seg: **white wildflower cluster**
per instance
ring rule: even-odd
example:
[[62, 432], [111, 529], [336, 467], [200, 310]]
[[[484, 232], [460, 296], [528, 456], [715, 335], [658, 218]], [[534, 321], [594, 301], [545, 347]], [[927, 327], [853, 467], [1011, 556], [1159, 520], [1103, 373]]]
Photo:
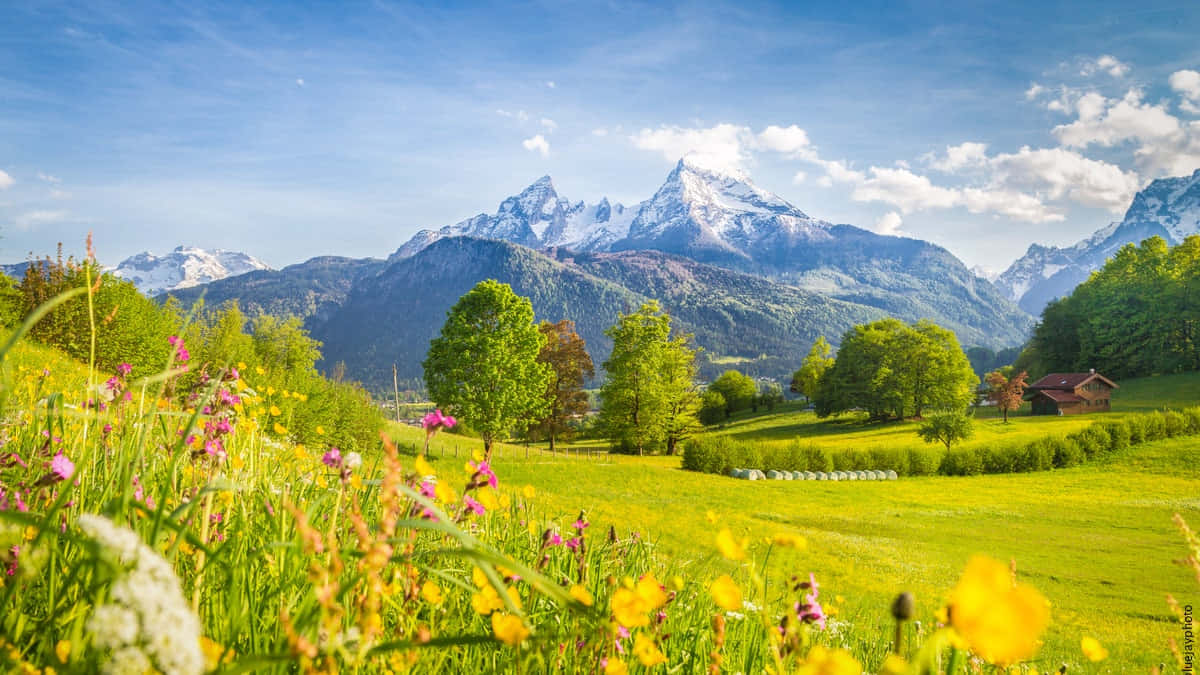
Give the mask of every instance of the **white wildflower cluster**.
[[79, 525], [83, 532], [101, 546], [101, 556], [122, 570], [110, 589], [109, 602], [96, 608], [87, 623], [87, 629], [94, 637], [94, 646], [108, 654], [102, 672], [115, 674], [134, 673], [139, 675], [153, 669], [168, 675], [190, 675], [204, 672], [205, 664], [200, 645], [201, 629], [199, 621], [189, 606], [182, 592], [179, 581], [168, 562], [143, 543], [137, 534], [99, 515], [87, 514], [79, 518]]

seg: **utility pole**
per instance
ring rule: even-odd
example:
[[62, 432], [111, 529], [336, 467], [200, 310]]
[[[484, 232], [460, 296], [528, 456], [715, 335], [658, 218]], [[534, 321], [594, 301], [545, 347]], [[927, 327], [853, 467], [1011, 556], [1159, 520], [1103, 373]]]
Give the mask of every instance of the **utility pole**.
[[395, 414], [395, 421], [400, 423], [400, 406], [398, 388], [398, 382], [397, 367], [395, 363], [393, 363], [393, 374]]

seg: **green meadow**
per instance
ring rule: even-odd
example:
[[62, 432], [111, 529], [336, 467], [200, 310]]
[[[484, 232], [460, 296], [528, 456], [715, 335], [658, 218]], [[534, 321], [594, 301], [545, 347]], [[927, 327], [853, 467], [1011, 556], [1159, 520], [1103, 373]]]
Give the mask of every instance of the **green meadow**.
[[[660, 552], [705, 572], [725, 565], [712, 544], [717, 527], [726, 526], [750, 538], [758, 559], [767, 558], [771, 578], [814, 572], [829, 597], [840, 596], [838, 618], [854, 626], [854, 635], [875, 636], [889, 631], [888, 604], [899, 591], [912, 591], [918, 599], [918, 617], [926, 631], [969, 557], [978, 553], [1015, 562], [1020, 575], [1041, 590], [1053, 604], [1052, 620], [1038, 664], [1045, 670], [1068, 662], [1073, 672], [1119, 672], [1135, 667], [1141, 671], [1172, 659], [1166, 642], [1179, 631], [1164, 598], [1171, 593], [1182, 602], [1200, 600], [1200, 589], [1186, 569], [1173, 563], [1187, 550], [1171, 518], [1175, 512], [1200, 525], [1200, 439], [1190, 437], [1138, 445], [1094, 463], [1055, 471], [966, 477], [931, 476], [880, 482], [745, 481], [681, 470], [679, 458], [588, 454], [599, 442], [580, 440], [552, 456], [539, 446], [503, 445], [497, 448], [497, 470], [507, 482], [534, 486], [542, 509], [567, 521], [584, 509], [595, 525], [635, 531], [655, 542]], [[828, 447], [916, 445], [915, 423], [867, 424], [855, 417], [826, 421], [792, 403], [771, 413], [738, 417], [709, 433], [783, 443], [800, 437]], [[1123, 383], [1109, 416], [1194, 404], [1200, 399], [1200, 376], [1142, 378]], [[1020, 440], [1075, 431], [1105, 416], [1031, 417], [1019, 410], [1006, 426], [993, 411], [981, 409], [974, 444], [999, 438]], [[434, 438], [430, 452], [435, 463], [461, 461], [480, 444], [467, 438], [449, 435]], [[783, 532], [802, 534], [809, 543], [803, 554], [770, 552], [766, 539]], [[1083, 635], [1097, 638], [1113, 656], [1100, 667], [1085, 663], [1078, 646]], [[412, 450], [425, 439], [419, 430], [393, 426], [393, 434]], [[865, 654], [885, 646], [863, 644]]]

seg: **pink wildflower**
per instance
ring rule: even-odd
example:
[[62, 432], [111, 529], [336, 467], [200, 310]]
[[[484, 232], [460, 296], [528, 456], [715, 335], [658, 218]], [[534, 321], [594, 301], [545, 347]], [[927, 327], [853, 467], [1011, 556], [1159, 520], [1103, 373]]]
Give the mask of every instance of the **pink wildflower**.
[[483, 505], [468, 495], [464, 495], [464, 501], [465, 509], [473, 512], [477, 515], [484, 515], [485, 511]]
[[70, 479], [74, 475], [75, 469], [75, 464], [60, 451], [53, 458], [50, 464], [50, 471], [56, 479], [56, 482]]
[[574, 537], [566, 541], [565, 544], [567, 548], [573, 551], [577, 551], [579, 548], [582, 540], [578, 537]]
[[488, 486], [494, 488], [498, 487], [498, 480], [496, 475], [491, 468], [489, 463], [485, 461], [478, 462], [480, 463], [468, 462], [478, 476], [486, 480]]
[[129, 375], [132, 370], [131, 364], [127, 363], [122, 363], [117, 366], [117, 371], [121, 376], [125, 376]]
[[341, 450], [335, 446], [331, 446], [327, 452], [322, 457], [322, 462], [326, 465], [332, 468], [336, 468], [340, 466], [342, 461]]

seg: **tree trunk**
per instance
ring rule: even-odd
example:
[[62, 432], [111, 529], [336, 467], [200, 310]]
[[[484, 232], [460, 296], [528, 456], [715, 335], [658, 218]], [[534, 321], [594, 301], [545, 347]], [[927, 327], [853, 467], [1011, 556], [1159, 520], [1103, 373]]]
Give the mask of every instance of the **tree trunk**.
[[555, 436], [552, 430], [549, 436], [549, 448], [553, 456], [555, 453]]
[[669, 436], [667, 439], [666, 453], [669, 457], [675, 455], [677, 441], [675, 437]]
[[492, 450], [493, 440], [490, 435], [484, 435], [483, 438], [485, 454], [485, 462], [490, 464], [492, 459]]
[[1008, 418], [1007, 420], [1008, 412], [1008, 407], [1007, 409], [1006, 407], [1002, 409], [1003, 415], [1003, 421], [1006, 425], [1008, 422]]

